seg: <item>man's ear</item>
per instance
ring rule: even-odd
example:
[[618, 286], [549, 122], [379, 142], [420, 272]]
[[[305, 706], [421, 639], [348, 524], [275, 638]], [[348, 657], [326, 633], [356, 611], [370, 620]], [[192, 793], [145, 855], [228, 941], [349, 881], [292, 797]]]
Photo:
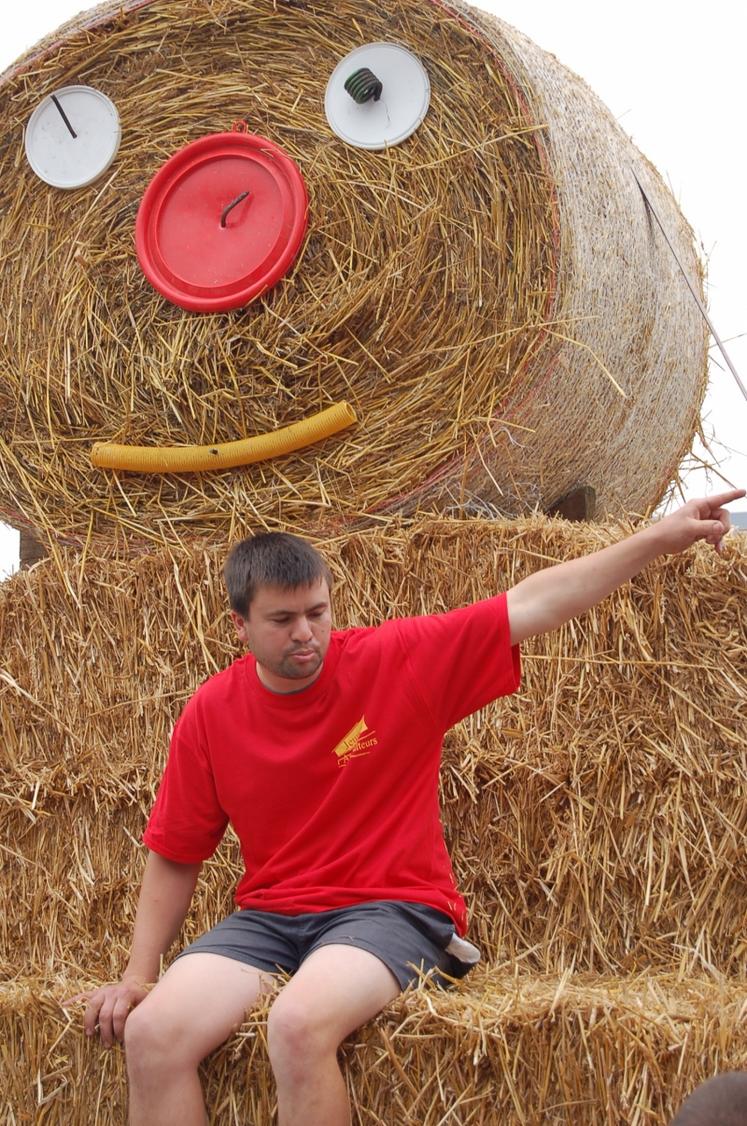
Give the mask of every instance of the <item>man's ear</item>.
[[249, 641], [247, 633], [247, 625], [245, 619], [235, 611], [231, 609], [230, 615], [236, 629], [238, 636], [242, 643], [248, 646], [249, 645]]

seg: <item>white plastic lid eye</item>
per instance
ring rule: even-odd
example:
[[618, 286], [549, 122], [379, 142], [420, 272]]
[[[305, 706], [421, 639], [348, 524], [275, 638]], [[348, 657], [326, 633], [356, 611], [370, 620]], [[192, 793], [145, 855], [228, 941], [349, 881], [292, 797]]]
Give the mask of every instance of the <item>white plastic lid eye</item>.
[[[337, 136], [349, 144], [364, 149], [379, 150], [399, 144], [410, 136], [419, 127], [427, 112], [430, 99], [430, 84], [428, 75], [419, 59], [400, 44], [378, 42], [356, 48], [337, 65], [328, 82], [325, 97], [325, 112], [330, 126]], [[361, 89], [360, 94], [365, 100], [358, 101], [345, 87], [352, 77]], [[375, 80], [382, 85], [380, 96], [376, 98]]]
[[117, 153], [121, 135], [119, 116], [115, 106], [107, 96], [92, 87], [72, 85], [57, 90], [38, 105], [27, 123], [24, 140], [26, 156], [34, 172], [47, 183], [58, 188], [71, 189], [86, 186], [94, 181], [108, 169]]

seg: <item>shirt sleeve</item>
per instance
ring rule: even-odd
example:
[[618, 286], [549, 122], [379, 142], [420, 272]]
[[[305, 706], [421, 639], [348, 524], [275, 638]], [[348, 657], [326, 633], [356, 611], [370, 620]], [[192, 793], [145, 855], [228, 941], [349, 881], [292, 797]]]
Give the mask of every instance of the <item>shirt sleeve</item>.
[[520, 655], [518, 646], [511, 646], [506, 594], [502, 594], [444, 614], [403, 619], [395, 623], [410, 674], [423, 701], [443, 730], [499, 697], [513, 693], [520, 686]]
[[151, 849], [168, 859], [183, 863], [198, 863], [211, 856], [222, 838], [229, 819], [218, 800], [206, 745], [201, 735], [196, 697], [188, 702], [174, 729], [167, 763], [143, 837], [143, 842]]

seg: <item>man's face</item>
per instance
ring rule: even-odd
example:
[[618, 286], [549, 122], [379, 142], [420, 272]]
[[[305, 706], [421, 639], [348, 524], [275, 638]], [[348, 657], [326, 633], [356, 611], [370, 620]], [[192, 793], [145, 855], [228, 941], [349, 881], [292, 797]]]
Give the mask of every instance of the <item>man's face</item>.
[[332, 625], [330, 594], [326, 580], [322, 578], [312, 585], [287, 590], [274, 586], [261, 586], [254, 595], [246, 619], [232, 610], [231, 615], [240, 638], [255, 656], [258, 674], [263, 684], [275, 692], [293, 692], [310, 685], [319, 675], [329, 644]]

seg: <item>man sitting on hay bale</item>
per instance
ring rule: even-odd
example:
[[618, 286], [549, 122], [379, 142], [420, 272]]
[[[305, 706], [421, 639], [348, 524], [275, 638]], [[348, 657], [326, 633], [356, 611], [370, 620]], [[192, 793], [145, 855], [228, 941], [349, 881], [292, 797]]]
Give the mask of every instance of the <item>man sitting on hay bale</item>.
[[[149, 846], [130, 958], [121, 981], [86, 994], [85, 1030], [91, 1036], [98, 1030], [104, 1045], [124, 1042], [130, 1088], [130, 1122], [149, 1126], [205, 1124], [205, 1110], [197, 1065], [234, 1032], [281, 972], [291, 975], [268, 1011], [268, 1049], [276, 1081], [280, 1126], [344, 1126], [350, 1122], [349, 1100], [336, 1056], [341, 1040], [381, 1011], [403, 989], [424, 975], [462, 977], [479, 954], [463, 937], [467, 919], [443, 840], [438, 803], [438, 775], [442, 736], [458, 720], [519, 686], [519, 642], [552, 629], [593, 606], [659, 556], [682, 551], [701, 538], [718, 548], [731, 523], [724, 505], [746, 494], [736, 490], [686, 504], [677, 512], [609, 547], [533, 574], [505, 593], [444, 614], [389, 621], [376, 628], [331, 632], [330, 574], [322, 557], [304, 541], [278, 532], [246, 539], [232, 549], [224, 570], [234, 624], [250, 653], [207, 681], [188, 702], [173, 732], [169, 759], [143, 841]], [[245, 871], [235, 896], [239, 909], [182, 952], [152, 989], [161, 962], [184, 922], [203, 861], [214, 852], [230, 820], [241, 842]]]

